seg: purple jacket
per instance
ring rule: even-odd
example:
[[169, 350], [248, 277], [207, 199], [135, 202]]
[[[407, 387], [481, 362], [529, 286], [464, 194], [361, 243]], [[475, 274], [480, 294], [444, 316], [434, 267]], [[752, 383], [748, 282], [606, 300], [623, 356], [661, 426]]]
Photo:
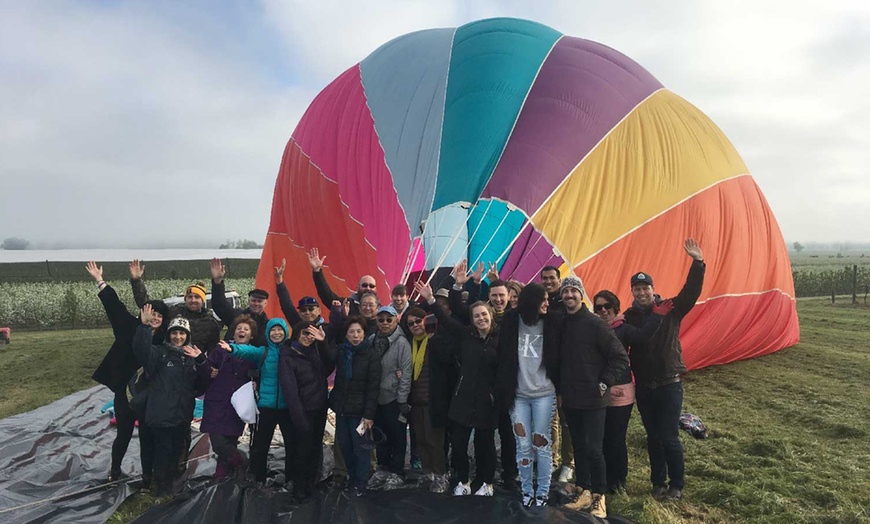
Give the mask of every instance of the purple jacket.
[[250, 380], [248, 373], [255, 366], [246, 361], [232, 356], [227, 352], [218, 348], [209, 353], [206, 364], [197, 370], [206, 377], [210, 376], [212, 369], [219, 370], [217, 377], [210, 380], [210, 384], [204, 396], [204, 406], [203, 417], [200, 430], [205, 433], [213, 433], [228, 436], [239, 436], [243, 433], [245, 424], [238, 416], [231, 403], [231, 397], [236, 390]]

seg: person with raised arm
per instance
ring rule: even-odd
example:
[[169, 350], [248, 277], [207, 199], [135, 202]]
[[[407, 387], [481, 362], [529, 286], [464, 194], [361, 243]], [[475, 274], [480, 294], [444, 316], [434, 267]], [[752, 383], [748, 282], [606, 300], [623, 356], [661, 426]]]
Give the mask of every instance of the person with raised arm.
[[[132, 342], [137, 329], [141, 322], [137, 316], [131, 314], [121, 301], [116, 292], [103, 278], [103, 268], [91, 260], [86, 266], [86, 271], [97, 282], [98, 296], [103, 306], [113, 331], [114, 342], [92, 376], [94, 380], [108, 387], [114, 394], [114, 411], [116, 423], [116, 433], [112, 448], [112, 458], [109, 476], [110, 481], [120, 480], [122, 473], [121, 466], [134, 430], [136, 415], [129, 403], [127, 393], [128, 384], [135, 378], [137, 372], [141, 367], [132, 350]], [[153, 343], [158, 344], [163, 342], [168, 321], [168, 307], [161, 301], [155, 300], [147, 303], [153, 309], [150, 324]], [[153, 455], [149, 439], [143, 439], [140, 455], [143, 474], [143, 487], [148, 487], [151, 483], [153, 467]], [[145, 421], [140, 421], [140, 436], [143, 432], [142, 425]]]
[[132, 403], [144, 403], [144, 421], [149, 428], [154, 452], [154, 479], [157, 484], [157, 496], [170, 495], [174, 474], [184, 447], [185, 437], [189, 432], [195, 404], [195, 399], [206, 387], [197, 371], [197, 366], [204, 365], [206, 357], [196, 346], [189, 346], [190, 332], [189, 322], [183, 317], [174, 317], [167, 326], [167, 340], [158, 345], [153, 343], [152, 323], [154, 319], [152, 306], [146, 303], [140, 312], [141, 324], [136, 330], [132, 344], [133, 352], [149, 378], [150, 384], [146, 390], [137, 394], [140, 398], [134, 397]]
[[[469, 471], [468, 444], [473, 432], [476, 464], [476, 475], [475, 484], [481, 483], [474, 495], [490, 496], [494, 494], [493, 484], [496, 465], [496, 454], [494, 437], [498, 416], [495, 401], [496, 372], [498, 364], [497, 350], [499, 337], [494, 320], [494, 312], [489, 304], [479, 301], [470, 306], [471, 326], [465, 325], [451, 317], [442, 307], [435, 307], [435, 300], [430, 285], [417, 281], [414, 288], [430, 307], [438, 320], [439, 326], [457, 338], [457, 344], [453, 346], [461, 366], [459, 380], [447, 414], [452, 423], [452, 464], [459, 481], [453, 492], [455, 496], [468, 495], [472, 493]], [[461, 289], [467, 278], [465, 260], [454, 268], [456, 284], [450, 292], [452, 304], [456, 306], [461, 302]]]
[[369, 275], [364, 275], [358, 280], [358, 289], [348, 297], [342, 297], [336, 294], [332, 291], [323, 274], [322, 269], [326, 256], [320, 257], [318, 248], [315, 247], [310, 250], [308, 254], [309, 263], [312, 270], [312, 277], [321, 303], [331, 305], [336, 301], [341, 302], [348, 300], [349, 304], [349, 315], [361, 314], [360, 305], [360, 300], [363, 294], [367, 292], [376, 294], [377, 290], [377, 285], [373, 276]]
[[321, 470], [322, 460], [322, 441], [327, 415], [328, 375], [334, 370], [335, 348], [328, 339], [323, 328], [311, 321], [301, 321], [293, 327], [294, 336], [283, 343], [279, 357], [279, 381], [290, 416], [291, 434], [284, 434], [285, 442], [290, 441], [287, 451], [290, 455], [288, 479], [293, 481], [293, 495], [300, 503], [312, 495]]
[[[192, 343], [207, 353], [215, 346], [220, 338], [221, 324], [206, 306], [206, 289], [203, 283], [195, 283], [185, 288], [184, 303], [169, 307], [169, 318], [181, 316], [188, 320], [190, 325]], [[136, 305], [141, 308], [150, 299], [143, 279], [145, 270], [145, 265], [135, 258], [130, 265], [131, 284]]]
[[[246, 344], [231, 344], [222, 340], [218, 344], [221, 349], [254, 364], [257, 370], [258, 397], [257, 404], [259, 415], [250, 446], [250, 463], [252, 472], [256, 481], [262, 483], [266, 482], [268, 454], [276, 426], [280, 427], [282, 434], [291, 435], [292, 431], [289, 412], [279, 379], [279, 362], [281, 345], [292, 333], [283, 318], [271, 318], [266, 325], [267, 343], [265, 347]], [[289, 461], [292, 454], [287, 449], [290, 439], [285, 441], [285, 480], [289, 475], [291, 470]]]
[[[701, 248], [696, 240], [689, 238], [684, 243], [684, 251], [692, 259], [684, 286], [672, 300], [673, 308], [662, 320], [661, 326], [649, 341], [631, 346], [631, 366], [635, 376], [637, 405], [647, 434], [647, 445], [650, 462], [652, 490], [653, 496], [677, 500], [681, 499], [684, 486], [684, 452], [678, 435], [683, 396], [681, 377], [687, 370], [682, 358], [682, 350], [679, 337], [681, 322], [694, 306], [702, 291], [706, 266]], [[625, 313], [625, 323], [640, 328], [653, 312], [653, 307], [661, 302], [661, 298], [655, 291], [652, 277], [648, 273], [637, 272], [630, 279], [633, 304]]]

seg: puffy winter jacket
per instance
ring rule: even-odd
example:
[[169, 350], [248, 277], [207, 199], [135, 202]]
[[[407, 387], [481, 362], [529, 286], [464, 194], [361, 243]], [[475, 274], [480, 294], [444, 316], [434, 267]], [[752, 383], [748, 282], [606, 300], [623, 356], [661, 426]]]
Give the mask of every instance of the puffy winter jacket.
[[[589, 311], [585, 304], [575, 313], [565, 315], [561, 331], [560, 352], [560, 374], [559, 389], [564, 407], [576, 409], [594, 409], [607, 407], [609, 400], [609, 386], [617, 384], [620, 376], [629, 363], [627, 354], [623, 346], [607, 323]], [[602, 382], [607, 388], [602, 396], [600, 387]]]
[[307, 347], [303, 346], [297, 341], [285, 341], [281, 348], [279, 362], [279, 379], [290, 417], [294, 424], [301, 424], [306, 432], [312, 428], [306, 427], [311, 418], [305, 416], [305, 412], [326, 410], [328, 390], [327, 378], [334, 368], [334, 348], [327, 347], [327, 342], [316, 342]]
[[[382, 369], [380, 383], [380, 390], [378, 402], [381, 406], [394, 401], [400, 403], [406, 403], [410, 392], [412, 379], [412, 364], [411, 347], [401, 329], [396, 328], [393, 333], [386, 337], [388, 341], [388, 349], [381, 356]], [[377, 332], [369, 338], [373, 348], [377, 348], [376, 340], [384, 336]]]
[[[342, 343], [338, 348], [334, 386], [329, 399], [330, 406], [338, 415], [357, 416], [373, 420], [376, 412], [382, 368], [380, 360], [372, 349], [369, 341], [365, 340], [358, 346], [354, 348], [347, 342]], [[352, 353], [349, 376], [345, 365], [350, 354]]]
[[[214, 316], [210, 310], [204, 308], [196, 312], [191, 311], [182, 303], [171, 307], [169, 311], [169, 319], [181, 316], [189, 320], [191, 332], [190, 344], [196, 346], [205, 353], [209, 352], [220, 340], [221, 324]], [[142, 308], [149, 299], [146, 287], [142, 279], [131, 279], [131, 283], [134, 297], [137, 307]]]
[[287, 407], [285, 399], [281, 389], [278, 372], [281, 344], [272, 342], [268, 334], [275, 325], [283, 328], [285, 335], [285, 340], [289, 335], [289, 329], [284, 318], [271, 318], [266, 325], [266, 332], [267, 343], [266, 347], [261, 347], [246, 345], [231, 344], [234, 355], [253, 363], [259, 368], [258, 390], [259, 394], [258, 406], [262, 408], [283, 409]]
[[149, 378], [149, 386], [139, 395], [145, 395], [145, 423], [151, 427], [170, 427], [189, 424], [192, 419], [196, 398], [206, 386], [197, 373], [197, 362], [203, 364], [206, 358], [204, 352], [195, 360], [184, 355], [183, 351], [167, 342], [159, 345], [152, 345], [152, 331], [149, 326], [141, 325], [137, 328], [132, 345], [133, 351]]

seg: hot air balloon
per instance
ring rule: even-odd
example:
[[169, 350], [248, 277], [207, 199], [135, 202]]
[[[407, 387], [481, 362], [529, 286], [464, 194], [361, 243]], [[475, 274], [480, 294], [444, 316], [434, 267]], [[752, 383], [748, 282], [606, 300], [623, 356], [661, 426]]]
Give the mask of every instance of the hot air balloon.
[[315, 294], [306, 252], [316, 246], [326, 258], [325, 277], [335, 292], [355, 291], [360, 275], [374, 275], [383, 301], [392, 285], [451, 266], [461, 259], [497, 263], [501, 277], [532, 282], [545, 265], [558, 265], [579, 275], [590, 292], [610, 288], [627, 304], [631, 302], [629, 276], [640, 270], [654, 276], [657, 291], [672, 297], [682, 287], [691, 260], [682, 253], [683, 239], [693, 237], [702, 245], [708, 267], [702, 296], [681, 326], [685, 362], [690, 369], [761, 355], [795, 344], [800, 336], [787, 248], [771, 209], [736, 150], [718, 127], [696, 107], [669, 90], [633, 60], [602, 44], [561, 34], [550, 27], [520, 19], [498, 18], [473, 22], [457, 28], [422, 30], [393, 39], [336, 78], [311, 103], [286, 145], [275, 187], [271, 220], [257, 279], [259, 288], [274, 286], [272, 268], [287, 258], [287, 283], [294, 298]]

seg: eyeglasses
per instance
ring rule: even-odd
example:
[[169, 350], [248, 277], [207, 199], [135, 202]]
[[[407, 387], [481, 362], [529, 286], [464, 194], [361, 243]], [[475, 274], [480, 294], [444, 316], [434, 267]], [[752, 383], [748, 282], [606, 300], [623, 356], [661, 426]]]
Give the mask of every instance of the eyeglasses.
[[408, 325], [411, 326], [418, 325], [424, 322], [424, 319], [419, 318], [415, 320], [408, 320]]
[[304, 306], [299, 308], [298, 308], [300, 312], [312, 312], [320, 306]]
[[608, 310], [608, 311], [612, 309], [613, 305], [609, 303], [603, 303], [601, 304], [595, 304], [594, 307], [594, 311], [598, 312], [599, 311]]
[[359, 287], [363, 288], [374, 289], [376, 288], [376, 283], [360, 283]]
[[387, 324], [391, 323], [394, 319], [396, 317], [378, 317], [377, 320], [378, 323]]

